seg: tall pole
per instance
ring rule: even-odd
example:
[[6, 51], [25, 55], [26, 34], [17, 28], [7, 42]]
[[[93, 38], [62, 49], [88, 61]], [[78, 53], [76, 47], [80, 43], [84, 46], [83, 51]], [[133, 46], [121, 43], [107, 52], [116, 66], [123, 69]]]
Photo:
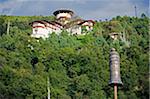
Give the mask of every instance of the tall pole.
[[135, 7], [135, 17], [137, 17], [137, 7], [135, 5], [134, 9]]
[[10, 22], [8, 20], [7, 27], [7, 35], [9, 35], [9, 34]]
[[48, 94], [48, 99], [50, 99], [50, 92], [49, 81], [49, 77], [47, 77], [47, 82], [48, 86], [47, 84]]
[[117, 84], [114, 84], [114, 99], [117, 99]]

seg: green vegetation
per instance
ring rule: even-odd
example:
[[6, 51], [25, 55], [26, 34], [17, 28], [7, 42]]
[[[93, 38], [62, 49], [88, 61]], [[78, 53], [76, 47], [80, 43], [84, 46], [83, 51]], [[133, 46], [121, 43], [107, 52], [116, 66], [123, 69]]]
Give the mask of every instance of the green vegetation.
[[[149, 18], [145, 16], [140, 17], [142, 18], [128, 17], [126, 16], [122, 17], [118, 16], [109, 21], [96, 22], [94, 30], [88, 33], [84, 36], [68, 36], [65, 30], [61, 35], [51, 34], [49, 38], [45, 40], [40, 39], [38, 43], [36, 39], [30, 37], [32, 30], [28, 23], [34, 20], [47, 19], [52, 20], [55, 18], [51, 17], [35, 16], [31, 17], [7, 16], [0, 16], [0, 36], [1, 34], [0, 41], [0, 99], [47, 99], [47, 77], [49, 77], [50, 83], [50, 87], [51, 99], [113, 99], [113, 87], [108, 85], [109, 79], [109, 52], [111, 47], [115, 47], [118, 51], [120, 55], [121, 59], [121, 77], [124, 84], [122, 87], [119, 87], [118, 94], [118, 99], [148, 99], [149, 95], [149, 67], [148, 63], [149, 45], [148, 24]], [[119, 33], [120, 37], [117, 42], [113, 42], [109, 35], [110, 32], [115, 32]], [[7, 25], [9, 21], [10, 23], [9, 31], [7, 34]]]

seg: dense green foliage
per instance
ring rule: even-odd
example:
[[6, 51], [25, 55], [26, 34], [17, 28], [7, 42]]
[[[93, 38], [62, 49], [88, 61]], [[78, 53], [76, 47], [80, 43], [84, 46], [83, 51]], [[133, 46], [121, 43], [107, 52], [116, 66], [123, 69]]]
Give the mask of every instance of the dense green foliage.
[[[95, 22], [94, 30], [88, 33], [84, 36], [68, 36], [65, 30], [61, 35], [51, 34], [49, 38], [45, 40], [40, 39], [38, 43], [36, 39], [29, 37], [32, 31], [29, 25], [30, 21], [44, 19], [53, 20], [53, 17], [48, 17], [36, 16], [30, 17], [0, 16], [0, 81], [0, 99], [47, 99], [47, 76], [50, 80], [50, 87], [51, 99], [113, 99], [113, 87], [108, 85], [109, 79], [109, 53], [111, 47], [115, 47], [118, 51], [120, 55], [121, 59], [121, 75], [122, 81], [124, 85], [119, 87], [118, 94], [118, 99], [148, 99], [149, 95], [149, 74], [148, 57], [149, 51], [148, 42], [148, 23], [149, 19], [145, 16], [140, 18], [130, 17], [125, 16], [123, 17], [118, 16], [109, 21]], [[112, 32], [116, 32], [124, 36], [114, 43], [108, 34]], [[6, 33], [8, 21], [10, 25], [9, 33]]]

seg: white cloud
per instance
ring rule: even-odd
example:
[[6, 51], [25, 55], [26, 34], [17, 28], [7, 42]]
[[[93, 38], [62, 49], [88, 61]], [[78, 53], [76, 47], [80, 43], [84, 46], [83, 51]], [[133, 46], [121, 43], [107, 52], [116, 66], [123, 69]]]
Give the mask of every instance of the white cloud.
[[88, 0], [8, 0], [8, 1], [0, 3], [0, 12], [1, 14], [5, 14], [21, 15], [51, 15], [54, 10], [62, 8], [66, 8], [75, 10], [76, 14], [79, 15], [84, 18], [89, 19], [100, 19], [111, 18], [118, 15], [123, 15], [134, 16], [134, 6], [137, 5], [138, 14], [141, 14], [141, 12], [147, 12], [148, 14], [148, 9], [146, 9], [145, 5], [144, 7], [140, 0], [110, 0], [92, 0], [94, 1]]

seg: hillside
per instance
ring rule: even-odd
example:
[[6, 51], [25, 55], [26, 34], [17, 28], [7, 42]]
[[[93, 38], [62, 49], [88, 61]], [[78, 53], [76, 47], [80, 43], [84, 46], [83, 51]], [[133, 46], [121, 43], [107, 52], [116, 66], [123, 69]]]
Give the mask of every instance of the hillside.
[[[123, 86], [120, 86], [118, 90], [118, 99], [148, 99], [149, 95], [149, 66], [148, 62], [149, 54], [149, 33], [148, 35], [149, 27], [149, 18], [143, 15], [141, 18], [130, 17], [126, 16], [122, 17], [118, 16], [109, 21], [97, 21], [94, 27], [94, 31], [89, 32], [84, 36], [69, 36], [65, 31], [61, 33], [61, 35], [52, 34], [46, 40], [40, 39], [38, 43], [36, 39], [30, 37], [32, 30], [30, 25], [29, 27], [29, 23], [35, 20], [39, 20], [43, 19], [48, 20], [53, 20], [53, 17], [33, 16], [0, 16], [0, 36], [1, 34], [0, 41], [0, 99], [47, 99], [47, 79], [48, 77], [50, 82], [49, 86], [50, 86], [51, 99], [113, 99], [113, 87], [108, 85], [110, 77], [109, 76], [109, 53], [111, 48], [115, 47], [120, 55], [121, 59], [121, 63], [120, 67]], [[120, 37], [117, 42], [113, 42], [109, 35], [109, 34], [114, 32], [119, 33]], [[8, 30], [8, 24], [10, 24], [9, 31]]]

